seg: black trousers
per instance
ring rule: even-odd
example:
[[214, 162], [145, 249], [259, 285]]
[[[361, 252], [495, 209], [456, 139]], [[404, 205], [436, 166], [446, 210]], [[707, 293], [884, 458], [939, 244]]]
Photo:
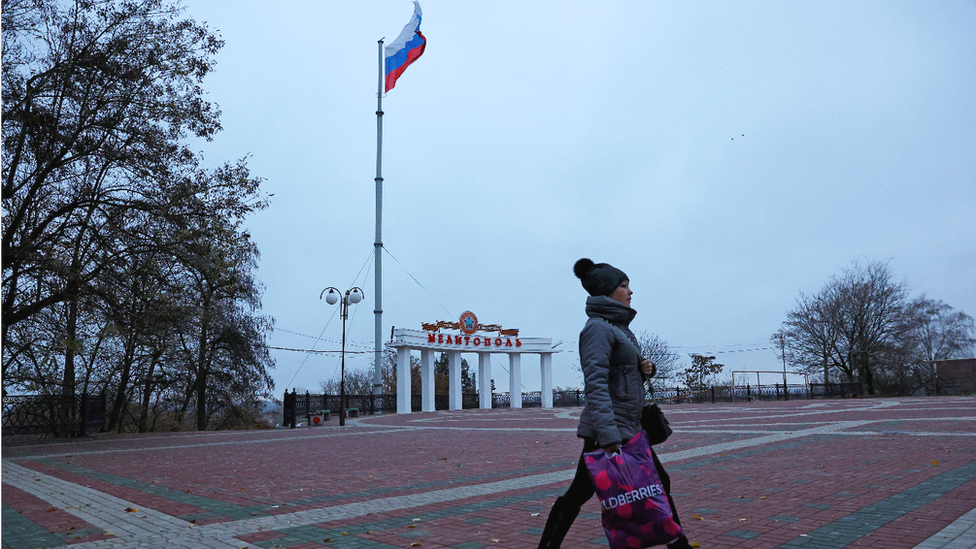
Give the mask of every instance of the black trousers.
[[[585, 453], [594, 451], [599, 448], [595, 440], [584, 438], [584, 445], [573, 481], [563, 497], [566, 505], [578, 509], [592, 497], [595, 492], [585, 464], [584, 455]], [[670, 491], [670, 478], [652, 447], [652, 456], [670, 506], [675, 522], [681, 525]]]

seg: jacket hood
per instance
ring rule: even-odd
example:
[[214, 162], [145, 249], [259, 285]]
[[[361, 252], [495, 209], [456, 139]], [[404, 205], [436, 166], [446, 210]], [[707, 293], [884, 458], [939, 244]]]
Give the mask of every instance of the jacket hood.
[[622, 324], [629, 327], [629, 324], [637, 314], [636, 310], [606, 296], [589, 296], [586, 301], [586, 313], [588, 317], [601, 318], [615, 324]]

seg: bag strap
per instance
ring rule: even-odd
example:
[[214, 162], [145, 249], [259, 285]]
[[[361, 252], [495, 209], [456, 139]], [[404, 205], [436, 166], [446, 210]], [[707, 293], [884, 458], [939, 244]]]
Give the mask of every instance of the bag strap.
[[[633, 338], [629, 336], [620, 328], [605, 318], [599, 317], [595, 317], [605, 322], [618, 332], [635, 347], [641, 360], [646, 359], [643, 355], [642, 348], [636, 340], [636, 337]], [[645, 393], [650, 392], [650, 399], [652, 404], [657, 404], [654, 395], [653, 385], [650, 384], [650, 376], [645, 381]]]

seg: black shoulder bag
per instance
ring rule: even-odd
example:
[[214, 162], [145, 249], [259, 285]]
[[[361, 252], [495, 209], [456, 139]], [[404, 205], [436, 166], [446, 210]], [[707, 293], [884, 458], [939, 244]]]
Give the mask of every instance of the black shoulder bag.
[[[652, 403], [645, 403], [641, 415], [641, 423], [642, 429], [646, 432], [648, 439], [650, 445], [657, 445], [666, 441], [673, 431], [670, 427], [669, 422], [656, 402], [652, 400]], [[653, 389], [651, 393], [653, 396]]]

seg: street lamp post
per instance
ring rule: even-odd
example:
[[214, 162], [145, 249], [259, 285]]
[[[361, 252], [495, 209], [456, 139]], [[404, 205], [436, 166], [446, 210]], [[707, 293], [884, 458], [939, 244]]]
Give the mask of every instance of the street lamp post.
[[[344, 367], [346, 334], [346, 321], [348, 317], [348, 313], [349, 305], [359, 303], [364, 296], [363, 290], [358, 287], [353, 287], [345, 292], [340, 304], [340, 313], [342, 320], [342, 340], [340, 386], [340, 400], [339, 421], [340, 426], [345, 426], [345, 410]], [[324, 298], [328, 304], [333, 305], [340, 301], [341, 291], [334, 287], [328, 287], [320, 293], [320, 300], [327, 290], [329, 293]]]

